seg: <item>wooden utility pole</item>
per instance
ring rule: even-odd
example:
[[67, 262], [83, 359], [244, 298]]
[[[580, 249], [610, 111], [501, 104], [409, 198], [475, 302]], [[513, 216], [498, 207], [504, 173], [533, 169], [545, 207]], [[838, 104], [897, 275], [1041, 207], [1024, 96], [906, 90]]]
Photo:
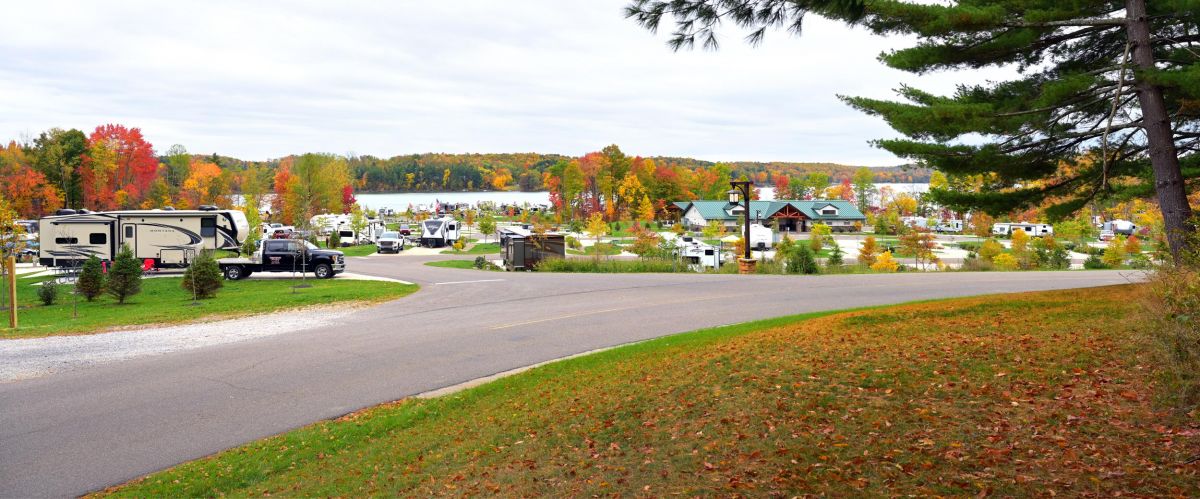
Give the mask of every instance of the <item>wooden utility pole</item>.
[[10, 327], [14, 329], [18, 328], [17, 302], [16, 289], [15, 256], [9, 256], [5, 262], [9, 281], [6, 286], [9, 297], [10, 310], [9, 317]]

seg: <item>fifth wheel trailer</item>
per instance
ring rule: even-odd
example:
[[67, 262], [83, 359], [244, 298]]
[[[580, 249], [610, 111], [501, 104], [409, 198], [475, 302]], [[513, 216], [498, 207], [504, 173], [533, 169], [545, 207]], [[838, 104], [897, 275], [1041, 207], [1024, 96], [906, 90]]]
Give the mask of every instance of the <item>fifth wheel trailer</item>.
[[238, 250], [250, 231], [245, 214], [236, 210], [219, 210], [214, 207], [203, 207], [199, 210], [137, 210], [102, 212], [59, 210], [55, 216], [40, 219], [39, 262], [46, 266], [66, 266], [77, 265], [93, 255], [102, 260], [111, 261], [123, 245], [128, 245], [139, 260], [153, 260], [155, 267], [174, 268], [187, 267], [201, 250]]

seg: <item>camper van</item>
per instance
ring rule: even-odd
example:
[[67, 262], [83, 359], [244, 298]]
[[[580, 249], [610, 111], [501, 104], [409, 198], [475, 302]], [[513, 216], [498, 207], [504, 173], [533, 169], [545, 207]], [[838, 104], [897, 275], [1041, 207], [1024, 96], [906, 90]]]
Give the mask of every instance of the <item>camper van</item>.
[[250, 230], [245, 214], [236, 210], [220, 210], [212, 206], [203, 206], [198, 210], [139, 210], [100, 212], [60, 210], [55, 215], [40, 219], [39, 260], [43, 266], [61, 266], [76, 265], [93, 255], [105, 261], [111, 261], [122, 245], [129, 245], [137, 259], [152, 260], [156, 267], [187, 267], [201, 250], [238, 250]]
[[1048, 224], [1026, 223], [996, 223], [993, 227], [993, 234], [999, 236], [1010, 236], [1017, 229], [1021, 229], [1027, 234], [1034, 237], [1049, 236], [1053, 236], [1053, 230], [1052, 226]]
[[453, 245], [459, 238], [459, 223], [453, 217], [443, 217], [441, 218], [426, 220], [420, 223], [421, 228], [420, 245], [427, 247], [439, 247]]

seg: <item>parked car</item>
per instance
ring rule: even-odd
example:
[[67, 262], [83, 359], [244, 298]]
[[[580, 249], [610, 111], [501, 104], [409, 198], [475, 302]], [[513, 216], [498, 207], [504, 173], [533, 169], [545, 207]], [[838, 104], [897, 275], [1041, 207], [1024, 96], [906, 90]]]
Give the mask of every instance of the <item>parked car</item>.
[[411, 236], [411, 229], [410, 225], [406, 224], [401, 224], [399, 227], [399, 234], [405, 236]]
[[392, 231], [384, 232], [376, 242], [377, 250], [380, 253], [385, 253], [389, 252], [394, 253], [398, 253], [404, 249], [406, 240], [400, 233]]

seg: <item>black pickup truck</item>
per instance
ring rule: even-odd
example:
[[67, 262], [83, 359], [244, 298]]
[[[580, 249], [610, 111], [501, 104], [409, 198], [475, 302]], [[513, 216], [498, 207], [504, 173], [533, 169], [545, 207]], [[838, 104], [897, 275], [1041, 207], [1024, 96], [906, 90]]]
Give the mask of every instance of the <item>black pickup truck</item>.
[[248, 277], [255, 272], [312, 272], [317, 278], [331, 278], [345, 269], [344, 255], [341, 251], [321, 249], [304, 240], [269, 239], [260, 242], [257, 250], [248, 258], [219, 258], [218, 263], [226, 278], [230, 280], [239, 280]]

